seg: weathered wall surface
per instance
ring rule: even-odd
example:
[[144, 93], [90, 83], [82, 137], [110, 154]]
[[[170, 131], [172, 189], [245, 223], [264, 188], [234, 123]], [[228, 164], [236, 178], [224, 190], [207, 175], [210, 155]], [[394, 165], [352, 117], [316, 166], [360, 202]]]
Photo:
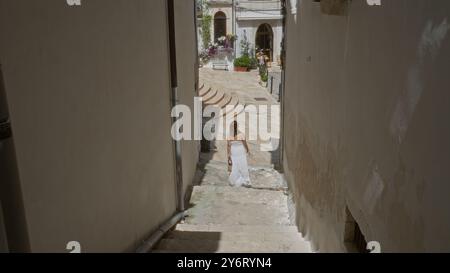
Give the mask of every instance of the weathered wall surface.
[[[31, 247], [34, 252], [64, 252], [68, 241], [79, 241], [86, 252], [108, 251], [117, 252], [134, 250], [141, 241], [175, 213], [176, 205], [173, 148], [170, 132], [170, 87], [166, 0], [152, 0], [82, 1], [82, 7], [69, 7], [64, 0], [29, 1], [25, 0], [0, 0], [0, 55], [9, 105]], [[176, 13], [192, 16], [192, 9]], [[187, 165], [185, 175], [190, 176]]]
[[450, 183], [450, 123], [450, 78], [448, 74], [450, 67], [450, 2], [443, 0], [410, 0], [382, 1], [382, 7], [369, 7], [365, 0], [352, 1], [345, 16], [322, 15], [320, 4], [309, 0], [302, 0], [296, 16], [288, 12], [285, 111], [285, 171], [297, 201], [298, 220], [302, 230], [320, 251], [345, 251], [344, 236], [347, 206], [350, 210], [368, 241], [380, 241], [383, 251], [450, 251]]
[[[174, 4], [175, 12], [175, 21], [176, 41], [177, 59], [178, 81], [179, 103], [188, 106], [191, 110], [193, 125], [194, 119], [194, 96], [197, 96], [197, 88], [196, 86], [198, 65], [197, 61], [196, 34], [196, 28], [194, 12], [195, 10], [195, 0], [175, 0]], [[193, 141], [185, 140], [182, 144], [183, 178], [183, 192], [185, 196], [190, 185], [191, 186], [194, 179], [200, 149], [198, 141]], [[194, 133], [192, 129], [192, 134]]]

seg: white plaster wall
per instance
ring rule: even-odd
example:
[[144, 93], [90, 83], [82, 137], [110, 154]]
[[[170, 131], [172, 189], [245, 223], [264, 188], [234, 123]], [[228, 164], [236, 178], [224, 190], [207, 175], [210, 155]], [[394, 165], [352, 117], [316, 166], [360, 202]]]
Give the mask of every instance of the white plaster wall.
[[287, 26], [287, 42], [285, 108], [285, 146], [284, 169], [297, 203], [297, 220], [302, 231], [313, 243], [316, 249], [323, 252], [347, 251], [344, 244], [345, 210], [348, 206], [368, 241], [379, 241], [384, 252], [402, 251], [411, 252], [450, 252], [450, 201], [448, 197], [450, 174], [450, 126], [448, 120], [450, 113], [450, 80], [448, 76], [450, 53], [450, 3], [446, 1], [409, 0], [383, 1], [382, 7], [369, 7], [365, 0], [352, 0], [347, 16], [331, 16], [320, 13], [320, 4], [309, 0], [303, 0], [298, 8], [297, 19], [289, 12]]
[[[196, 30], [195, 23], [195, 18], [193, 15], [195, 4], [195, 0], [175, 0], [174, 5], [176, 14], [175, 21], [177, 60], [178, 81], [179, 103], [185, 105], [189, 106], [192, 112], [192, 122], [194, 122], [194, 98], [197, 94], [196, 85], [196, 80], [197, 58], [195, 34]], [[199, 153], [199, 142], [187, 140], [182, 143], [183, 189], [184, 196], [194, 180]]]
[[[282, 21], [281, 19], [254, 18], [250, 20], [241, 20], [237, 19], [236, 24], [236, 28], [235, 33], [238, 37], [238, 41], [236, 43], [237, 51], [237, 56], [240, 56], [240, 42], [243, 38], [244, 29], [247, 31], [247, 36], [254, 49], [257, 28], [264, 23], [268, 23], [272, 27], [274, 34], [274, 56], [275, 58], [281, 54], [282, 30], [283, 30]], [[209, 11], [213, 18], [215, 14], [219, 11], [221, 11], [225, 13], [227, 17], [227, 34], [233, 34], [233, 11], [231, 3], [229, 4], [215, 4], [211, 6]], [[214, 37], [214, 21], [212, 21], [211, 28], [211, 39], [215, 38]], [[200, 27], [198, 31], [199, 43], [199, 49], [202, 49], [201, 40]], [[274, 11], [274, 15], [275, 17], [279, 16], [279, 11]], [[256, 13], [260, 15], [262, 13]]]
[[[64, 252], [68, 241], [80, 241], [83, 252], [115, 252], [132, 251], [151, 233], [175, 213], [176, 199], [173, 150], [171, 135], [169, 57], [168, 48], [166, 0], [152, 0], [82, 1], [82, 7], [69, 7], [65, 1], [49, 0], [32, 1], [24, 0], [0, 0], [0, 55], [9, 105], [31, 249], [35, 252]], [[181, 70], [180, 77], [185, 92], [193, 93], [193, 73], [185, 76]], [[186, 31], [185, 37], [191, 44], [193, 25], [179, 26], [178, 32]], [[176, 12], [183, 19], [193, 15], [191, 8]], [[180, 57], [180, 67], [190, 67], [190, 59]], [[194, 162], [185, 162], [185, 177], [193, 176], [188, 171]], [[191, 156], [195, 161], [195, 154], [186, 150], [183, 160]]]
[[274, 33], [274, 61], [277, 61], [277, 58], [281, 56], [282, 45], [283, 31], [282, 21], [277, 21], [275, 24], [274, 22], [272, 26]]
[[255, 49], [256, 35], [259, 26], [265, 23], [269, 24], [272, 28], [273, 32], [273, 48], [274, 46], [273, 53], [275, 58], [281, 54], [282, 31], [283, 31], [282, 20], [241, 20], [237, 22], [237, 30], [238, 40], [236, 44], [237, 46], [237, 55], [241, 57], [241, 48], [240, 46], [241, 42], [244, 38], [244, 29], [246, 32], [248, 41], [251, 43], [253, 51]]

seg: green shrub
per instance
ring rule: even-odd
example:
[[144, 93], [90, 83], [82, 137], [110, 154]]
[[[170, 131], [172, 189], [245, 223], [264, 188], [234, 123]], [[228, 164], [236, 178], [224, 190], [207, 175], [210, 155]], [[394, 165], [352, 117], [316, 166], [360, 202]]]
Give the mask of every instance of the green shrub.
[[255, 58], [250, 58], [250, 67], [251, 69], [255, 69], [258, 68], [258, 60]]
[[211, 32], [212, 16], [207, 14], [204, 14], [201, 20], [202, 20], [201, 23], [202, 34], [201, 36], [204, 50], [205, 49], [207, 49], [211, 40]]
[[268, 80], [268, 75], [267, 74], [263, 74], [262, 76], [261, 74], [261, 81], [266, 83]]
[[251, 66], [251, 60], [249, 56], [244, 55], [244, 56], [237, 58], [234, 61], [234, 66], [239, 67], [245, 67], [250, 68]]

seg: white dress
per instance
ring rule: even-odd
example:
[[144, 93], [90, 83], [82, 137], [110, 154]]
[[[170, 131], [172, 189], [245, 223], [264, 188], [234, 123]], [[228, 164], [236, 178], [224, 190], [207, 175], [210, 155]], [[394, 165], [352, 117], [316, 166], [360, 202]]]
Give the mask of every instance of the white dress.
[[247, 161], [247, 154], [246, 149], [242, 141], [231, 141], [231, 150], [232, 170], [229, 179], [230, 185], [238, 187], [241, 186], [250, 186], [250, 179], [248, 166]]

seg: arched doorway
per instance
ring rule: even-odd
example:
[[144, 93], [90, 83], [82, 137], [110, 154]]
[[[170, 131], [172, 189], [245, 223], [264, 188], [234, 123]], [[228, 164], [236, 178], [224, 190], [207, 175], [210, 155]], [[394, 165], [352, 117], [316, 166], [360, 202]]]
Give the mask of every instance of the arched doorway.
[[268, 57], [270, 62], [273, 61], [273, 32], [272, 27], [268, 24], [264, 24], [260, 25], [257, 30], [255, 44], [257, 51], [262, 51]]
[[225, 13], [221, 11], [218, 11], [214, 16], [214, 42], [218, 42], [216, 41], [221, 37], [226, 36], [227, 32], [227, 26], [226, 28], [227, 18]]

